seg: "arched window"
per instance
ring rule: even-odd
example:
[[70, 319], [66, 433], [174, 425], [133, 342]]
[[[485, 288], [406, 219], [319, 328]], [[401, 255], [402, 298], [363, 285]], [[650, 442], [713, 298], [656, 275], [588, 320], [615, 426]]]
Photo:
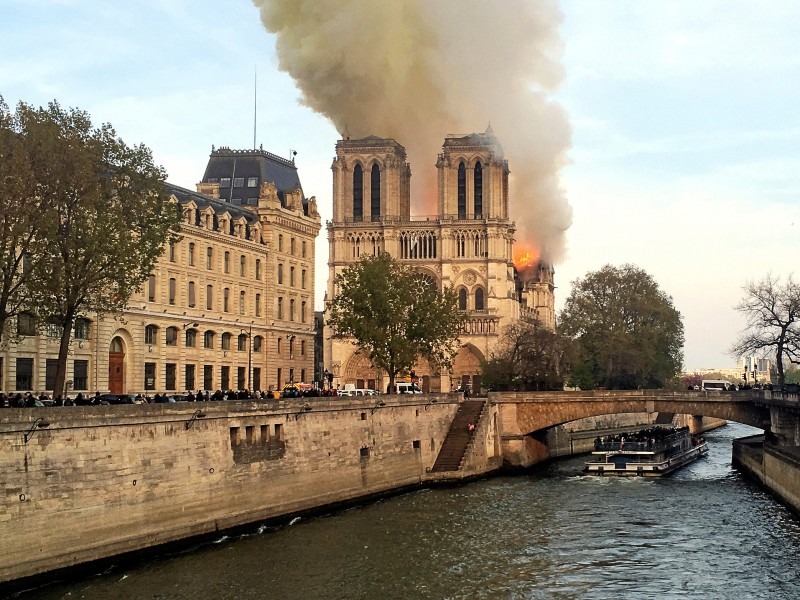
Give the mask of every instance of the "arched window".
[[363, 171], [361, 165], [356, 164], [353, 173], [353, 218], [354, 222], [360, 222], [363, 218]]
[[214, 339], [215, 335], [213, 331], [206, 331], [204, 334], [204, 348], [214, 348]]
[[188, 247], [188, 262], [189, 266], [194, 266], [195, 245], [194, 243], [190, 243]]
[[280, 356], [282, 349], [282, 341], [280, 337], [278, 338], [277, 339], [277, 354], [279, 354]]
[[154, 345], [157, 343], [157, 338], [158, 326], [150, 324], [146, 326], [145, 331], [145, 344]]
[[306, 344], [305, 340], [301, 340], [300, 347], [300, 353], [303, 357], [305, 354]]
[[481, 218], [483, 213], [482, 202], [482, 193], [483, 189], [482, 174], [482, 166], [480, 162], [475, 165], [474, 172], [474, 214], [475, 218]]
[[260, 336], [255, 336], [253, 339], [253, 352], [261, 352], [263, 338]]
[[165, 344], [168, 346], [177, 346], [178, 329], [175, 327], [168, 327], [165, 332]]
[[229, 288], [224, 288], [223, 293], [223, 311], [225, 312], [229, 312], [229, 300], [230, 292]]
[[371, 171], [371, 221], [379, 221], [381, 216], [381, 199], [380, 195], [381, 179], [380, 169], [378, 165], [374, 164]]
[[295, 301], [294, 299], [290, 299], [289, 308], [289, 319], [290, 321], [294, 321], [295, 313]]
[[294, 287], [295, 283], [295, 267], [291, 265], [290, 270], [290, 286]]
[[246, 268], [246, 259], [245, 255], [240, 255], [240, 276], [243, 277], [245, 276]]
[[223, 333], [221, 338], [222, 342], [222, 349], [225, 350], [230, 350], [230, 344], [232, 335], [231, 334], [226, 332], [227, 333]]
[[187, 329], [185, 337], [185, 343], [186, 347], [196, 347], [196, 342], [197, 330], [193, 329]]
[[277, 318], [279, 319], [283, 319], [283, 298], [278, 296], [277, 301]]
[[243, 333], [238, 336], [237, 350], [239, 351], [243, 351], [247, 350], [247, 341], [248, 335]]
[[459, 163], [457, 177], [457, 201], [458, 219], [466, 219], [466, 168], [463, 161]]
[[207, 310], [213, 310], [213, 285], [207, 285], [206, 296], [206, 306]]
[[120, 337], [114, 337], [111, 342], [109, 348], [109, 353], [120, 353], [124, 352], [124, 349], [122, 341]]
[[211, 247], [207, 247], [207, 254], [206, 267], [209, 271], [210, 270], [212, 269], [213, 261], [213, 248]]
[[283, 281], [283, 264], [279, 263], [277, 267], [277, 283], [282, 285]]
[[240, 290], [239, 305], [239, 312], [240, 316], [245, 314], [246, 294], [244, 290], [242, 290], [241, 292]]
[[481, 288], [477, 288], [475, 291], [475, 305], [474, 303], [475, 310], [484, 310], [485, 306], [484, 305], [484, 290]]
[[195, 307], [196, 301], [196, 287], [195, 282], [191, 281], [188, 282], [187, 299], [189, 307]]
[[467, 292], [465, 288], [460, 288], [458, 294], [458, 306], [460, 310], [466, 310], [467, 306]]
[[255, 266], [255, 279], [260, 281], [261, 279], [261, 261], [260, 259], [256, 259]]
[[261, 294], [257, 293], [256, 295], [255, 293], [255, 316], [261, 316]]

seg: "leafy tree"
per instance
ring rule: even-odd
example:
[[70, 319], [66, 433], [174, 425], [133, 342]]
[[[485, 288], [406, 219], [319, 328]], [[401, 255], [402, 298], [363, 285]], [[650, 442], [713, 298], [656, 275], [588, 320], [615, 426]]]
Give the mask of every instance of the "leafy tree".
[[571, 344], [569, 340], [545, 327], [539, 322], [527, 323], [519, 322], [508, 326], [490, 359], [483, 364], [482, 373], [482, 384], [490, 390], [543, 390], [562, 389], [564, 377], [571, 355]]
[[674, 308], [672, 298], [663, 292], [651, 276], [634, 265], [627, 264], [620, 267], [608, 265], [573, 282], [571, 292], [560, 315], [560, 332], [578, 341], [581, 360], [590, 367], [592, 378], [598, 385], [613, 389], [634, 389], [638, 387], [661, 387], [681, 370], [684, 331], [680, 312]]
[[335, 277], [336, 297], [328, 303], [328, 324], [333, 328], [333, 338], [349, 340], [368, 355], [373, 364], [387, 373], [392, 391], [397, 374], [410, 370], [420, 356], [424, 357], [434, 366], [448, 368], [460, 348], [459, 336], [467, 316], [457, 308], [457, 295], [451, 287], [439, 292], [429, 279], [396, 261], [386, 253], [373, 257], [368, 257], [349, 267]]
[[758, 282], [749, 282], [744, 286], [745, 296], [735, 308], [747, 318], [747, 324], [745, 329], [731, 347], [730, 352], [735, 358], [758, 352], [774, 352], [778, 374], [779, 386], [783, 387], [785, 380], [784, 360], [794, 363], [800, 363], [800, 284], [795, 283], [790, 274], [785, 283], [781, 283], [780, 278], [769, 275]]
[[165, 171], [153, 163], [151, 151], [143, 145], [127, 146], [109, 124], [93, 127], [88, 113], [73, 108], [66, 110], [53, 101], [45, 108], [34, 108], [23, 103], [17, 105], [17, 133], [25, 142], [29, 172], [33, 174], [39, 207], [38, 230], [29, 250], [33, 258], [29, 286], [42, 315], [62, 329], [54, 394], [64, 393], [67, 358], [75, 317], [91, 312], [102, 313], [121, 311], [131, 294], [147, 279], [166, 242], [175, 239], [180, 223], [180, 213], [164, 192]]
[[42, 199], [29, 162], [25, 138], [21, 135], [19, 122], [15, 113], [11, 113], [0, 95], [0, 197], [2, 201], [0, 205], [0, 341], [6, 340], [9, 332], [8, 324], [23, 311], [35, 312], [37, 305], [29, 297], [30, 288], [25, 284], [31, 273], [31, 246], [38, 234], [42, 207]]

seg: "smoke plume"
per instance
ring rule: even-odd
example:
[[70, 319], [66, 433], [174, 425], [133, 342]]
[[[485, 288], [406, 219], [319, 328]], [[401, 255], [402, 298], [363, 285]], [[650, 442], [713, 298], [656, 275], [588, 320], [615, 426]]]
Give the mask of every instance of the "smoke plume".
[[558, 32], [561, 16], [556, 0], [290, 0], [253, 0], [268, 31], [276, 34], [279, 68], [294, 77], [306, 105], [329, 118], [340, 132], [348, 131], [352, 139], [372, 135], [395, 139], [406, 147], [412, 170], [412, 198], [414, 213], [431, 215], [436, 213], [436, 159], [446, 134], [465, 134], [484, 131], [489, 123], [503, 147], [511, 169], [510, 206], [518, 228], [516, 238], [550, 262], [557, 262], [564, 254], [565, 232], [571, 223], [571, 209], [559, 184], [559, 172], [570, 144], [571, 130], [564, 110], [548, 97], [564, 76], [559, 60], [562, 46]]

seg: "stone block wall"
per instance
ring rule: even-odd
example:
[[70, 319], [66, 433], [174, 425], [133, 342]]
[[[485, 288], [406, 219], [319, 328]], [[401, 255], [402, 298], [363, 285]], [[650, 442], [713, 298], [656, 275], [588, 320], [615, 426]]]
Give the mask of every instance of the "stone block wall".
[[373, 402], [311, 399], [305, 412], [299, 402], [246, 403], [242, 402], [10, 409], [0, 411], [0, 475], [3, 493], [0, 523], [0, 582], [201, 534], [420, 484], [435, 460], [458, 405], [445, 396], [424, 410], [424, 399], [385, 396], [386, 406], [377, 408]]

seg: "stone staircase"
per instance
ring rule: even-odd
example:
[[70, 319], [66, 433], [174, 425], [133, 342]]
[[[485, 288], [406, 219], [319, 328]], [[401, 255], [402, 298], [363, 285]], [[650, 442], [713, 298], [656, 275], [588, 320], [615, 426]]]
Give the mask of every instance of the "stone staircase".
[[468, 428], [470, 423], [477, 426], [485, 404], [485, 400], [465, 400], [460, 404], [459, 409], [455, 415], [436, 460], [430, 472], [458, 471], [460, 467], [467, 448], [472, 438], [474, 432], [470, 432]]

